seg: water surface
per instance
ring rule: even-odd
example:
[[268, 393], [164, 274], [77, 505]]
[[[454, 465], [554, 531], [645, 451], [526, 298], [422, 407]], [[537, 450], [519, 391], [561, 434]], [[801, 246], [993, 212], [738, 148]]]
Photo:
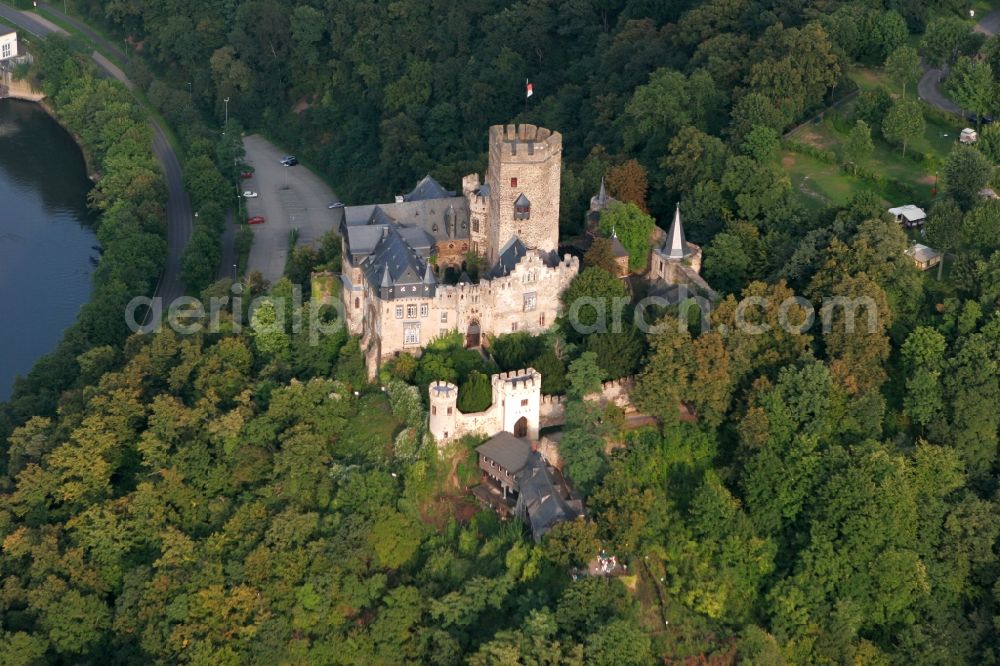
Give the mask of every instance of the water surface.
[[26, 374], [38, 358], [52, 351], [91, 293], [90, 273], [98, 253], [86, 197], [91, 186], [81, 152], [71, 136], [37, 105], [17, 100], [0, 99], [0, 402], [9, 398], [15, 376]]

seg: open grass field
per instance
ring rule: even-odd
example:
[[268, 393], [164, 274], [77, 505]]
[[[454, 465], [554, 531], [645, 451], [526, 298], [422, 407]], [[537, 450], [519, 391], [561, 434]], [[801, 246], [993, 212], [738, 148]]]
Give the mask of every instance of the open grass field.
[[[793, 188], [805, 206], [812, 209], [844, 204], [860, 191], [875, 190], [888, 205], [917, 204], [930, 204], [937, 174], [945, 157], [954, 146], [962, 126], [958, 118], [950, 123], [937, 114], [927, 114], [925, 132], [907, 146], [907, 155], [903, 156], [901, 147], [890, 144], [873, 131], [874, 151], [864, 167], [878, 175], [879, 181], [853, 175], [841, 168], [842, 146], [854, 121], [854, 100], [826, 113], [820, 122], [803, 125], [789, 135], [789, 141], [833, 152], [837, 157], [837, 164], [828, 163], [812, 156], [787, 150], [781, 152], [778, 157], [780, 168], [789, 178]], [[855, 68], [849, 74], [862, 90], [886, 86], [895, 96], [900, 93], [898, 86], [893, 87], [880, 70]]]

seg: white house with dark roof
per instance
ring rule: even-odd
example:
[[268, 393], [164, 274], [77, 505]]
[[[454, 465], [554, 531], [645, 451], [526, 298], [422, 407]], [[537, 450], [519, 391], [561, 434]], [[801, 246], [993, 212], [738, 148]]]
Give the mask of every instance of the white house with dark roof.
[[[483, 335], [525, 331], [538, 334], [555, 324], [562, 293], [579, 270], [578, 258], [558, 255], [559, 191], [561, 168], [561, 134], [531, 125], [490, 127], [489, 165], [484, 183], [475, 174], [464, 177], [461, 196], [445, 188], [428, 174], [409, 193], [395, 197], [392, 203], [348, 206], [340, 210], [340, 231], [343, 246], [342, 293], [350, 333], [360, 336], [370, 373], [374, 376], [379, 365], [403, 352], [417, 354], [428, 341], [449, 331], [461, 331], [468, 347], [479, 347]], [[475, 284], [465, 271], [469, 255], [482, 257], [489, 267]], [[445, 277], [459, 274], [457, 283]]]

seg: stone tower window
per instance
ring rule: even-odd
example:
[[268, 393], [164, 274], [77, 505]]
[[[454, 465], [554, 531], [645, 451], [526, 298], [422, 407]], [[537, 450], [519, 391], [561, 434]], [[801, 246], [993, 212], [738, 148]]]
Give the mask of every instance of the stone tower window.
[[531, 204], [527, 197], [522, 192], [514, 203], [514, 220], [526, 220], [530, 219], [530, 210]]
[[512, 177], [510, 180], [510, 187], [513, 188], [517, 188], [518, 186], [518, 181], [517, 177]]

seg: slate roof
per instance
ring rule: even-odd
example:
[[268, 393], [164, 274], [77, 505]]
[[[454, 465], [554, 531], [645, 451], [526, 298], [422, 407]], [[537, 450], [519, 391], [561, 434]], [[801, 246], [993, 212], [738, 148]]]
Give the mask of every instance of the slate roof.
[[530, 445], [525, 439], [519, 438], [508, 432], [502, 431], [475, 449], [479, 454], [488, 458], [495, 462], [502, 468], [513, 475], [520, 471], [527, 463], [532, 452]]
[[614, 231], [610, 239], [612, 252], [616, 258], [627, 257], [629, 254], [627, 250], [620, 241]]
[[564, 496], [569, 490], [562, 484], [557, 483], [552, 470], [538, 451], [530, 451], [525, 466], [515, 475], [518, 486], [518, 508], [522, 515], [526, 515], [534, 538], [536, 542], [557, 523], [576, 519], [583, 514], [582, 503]]
[[452, 240], [468, 240], [470, 236], [468, 203], [464, 197], [451, 197], [453, 198], [406, 201], [399, 203], [371, 204], [345, 207], [341, 230], [357, 226], [380, 224], [393, 224], [423, 228], [436, 242]]
[[390, 299], [407, 295], [403, 290], [409, 287], [413, 295], [433, 295], [429, 287], [424, 285], [424, 278], [426, 271], [426, 263], [419, 255], [404, 239], [397, 228], [391, 225], [382, 226], [384, 234], [372, 252], [361, 265], [368, 282], [373, 285], [379, 285], [381, 293], [380, 298]]
[[670, 229], [663, 247], [663, 251], [670, 259], [681, 259], [693, 253], [686, 240], [682, 224], [678, 204]]
[[517, 236], [513, 236], [502, 248], [497, 263], [484, 275], [488, 279], [492, 279], [509, 275], [517, 264], [527, 253], [527, 248], [524, 244]]
[[431, 200], [435, 199], [452, 198], [456, 196], [455, 191], [448, 191], [441, 185], [428, 173], [416, 186], [410, 193], [403, 196], [404, 202], [410, 202]]

